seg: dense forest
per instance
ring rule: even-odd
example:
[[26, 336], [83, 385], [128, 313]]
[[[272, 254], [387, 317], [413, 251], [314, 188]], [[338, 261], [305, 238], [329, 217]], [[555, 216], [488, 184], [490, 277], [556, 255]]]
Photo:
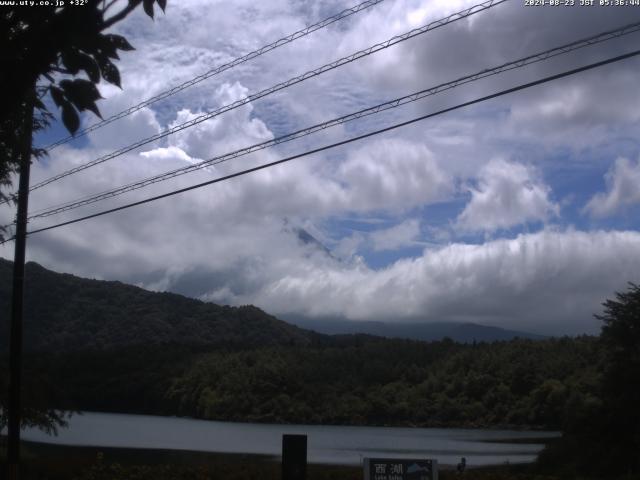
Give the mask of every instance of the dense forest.
[[158, 347], [130, 347], [116, 350], [31, 355], [26, 358], [27, 378], [33, 389], [47, 389], [37, 398], [55, 397], [56, 408], [188, 416], [207, 419], [266, 422], [378, 425], [453, 426], [489, 427], [506, 426], [559, 429], [578, 414], [597, 402], [599, 349], [593, 337], [541, 341], [519, 340], [492, 343], [458, 344], [447, 340], [429, 343], [362, 336], [344, 336], [317, 340], [309, 346], [282, 346], [257, 349], [206, 349], [173, 345]]

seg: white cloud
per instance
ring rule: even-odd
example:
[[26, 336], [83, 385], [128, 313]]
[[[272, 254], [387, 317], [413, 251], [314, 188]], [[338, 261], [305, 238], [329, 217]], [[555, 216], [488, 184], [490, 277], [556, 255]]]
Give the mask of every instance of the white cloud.
[[[578, 8], [532, 10], [517, 2], [509, 2], [376, 54], [262, 100], [255, 105], [266, 127], [278, 134], [368, 106], [374, 103], [467, 74], [625, 23], [630, 9]], [[136, 99], [188, 79], [352, 4], [347, 1], [316, 4], [283, 0], [257, 3], [243, 0], [229, 4], [214, 1], [186, 0], [170, 6], [166, 14], [151, 22], [140, 12], [122, 24], [122, 30], [139, 49], [122, 57], [126, 96]], [[452, 155], [475, 163], [467, 148], [492, 150], [485, 158], [504, 153], [504, 140], [579, 148], [604, 142], [613, 134], [624, 137], [640, 122], [638, 101], [626, 93], [633, 90], [635, 75], [632, 66], [622, 63], [512, 97], [491, 103], [507, 112], [496, 119], [484, 114], [463, 125], [442, 121], [429, 146], [439, 159], [441, 152], [431, 144], [453, 138], [465, 142], [451, 149]], [[378, 5], [200, 84], [159, 105], [157, 116], [165, 122], [174, 119], [177, 108], [198, 112], [220, 105], [216, 92], [221, 84], [239, 82], [252, 93], [362, 48], [476, 3], [472, 1], [434, 1], [400, 0]], [[402, 111], [433, 109], [484, 94], [586, 61], [603, 58], [608, 52], [616, 52], [633, 37], [625, 37], [618, 42], [610, 42], [523, 70], [444, 93]], [[607, 85], [608, 102], [589, 101], [598, 96], [603, 84]], [[398, 132], [398, 136], [412, 138], [407, 132]], [[379, 125], [378, 115], [369, 120]], [[224, 8], [225, 16], [216, 14]], [[500, 142], [499, 153], [494, 142]]]
[[349, 259], [353, 258], [366, 242], [366, 236], [361, 232], [353, 232], [351, 235], [341, 238], [337, 245], [333, 248], [333, 252], [341, 258]]
[[422, 257], [411, 260], [400, 260], [385, 270], [373, 271], [361, 266], [348, 269], [331, 264], [323, 266], [294, 265], [281, 277], [275, 277], [258, 292], [251, 295], [238, 297], [237, 302], [250, 300], [273, 312], [303, 313], [311, 316], [343, 315], [350, 319], [359, 320], [478, 321], [512, 327], [559, 333], [593, 331], [596, 325], [591, 315], [600, 311], [600, 303], [616, 289], [623, 289], [627, 280], [637, 281], [640, 264], [640, 235], [636, 232], [561, 232], [545, 231], [535, 234], [521, 235], [511, 240], [496, 240], [480, 245], [455, 244], [435, 250], [426, 250]]
[[420, 220], [413, 218], [401, 222], [388, 228], [377, 229], [370, 232], [360, 231], [356, 231], [347, 236], [341, 238], [332, 250], [339, 258], [347, 259], [351, 261], [358, 257], [358, 253], [365, 251], [371, 251], [376, 252], [397, 250], [404, 247], [422, 245], [418, 240], [421, 232], [420, 225]]
[[[136, 142], [141, 139], [150, 137], [160, 132], [162, 128], [156, 117], [156, 112], [147, 106], [133, 113], [88, 134], [88, 138], [93, 148], [100, 150], [114, 150]], [[112, 85], [103, 82], [100, 87], [101, 94], [107, 98], [97, 103], [103, 118], [107, 119], [132, 105], [131, 95]], [[86, 113], [83, 117], [83, 127], [96, 123], [100, 120], [92, 114]]]
[[166, 148], [160, 148], [148, 151], [141, 152], [140, 155], [141, 156], [148, 159], [169, 160], [177, 160], [192, 164], [199, 163], [200, 159], [190, 157], [185, 151], [178, 147], [172, 146]]
[[399, 139], [384, 139], [373, 141], [353, 152], [345, 162], [340, 165], [336, 177], [349, 185], [349, 204], [355, 210], [366, 210], [375, 209], [395, 211], [448, 199], [453, 191], [453, 180], [440, 168], [433, 155], [424, 145]]
[[374, 251], [396, 250], [402, 247], [413, 245], [420, 234], [420, 222], [416, 219], [410, 219], [387, 229], [378, 230], [371, 233], [370, 238]]
[[[344, 212], [369, 212], [378, 210], [400, 212], [414, 207], [449, 199], [453, 191], [452, 178], [442, 171], [430, 152], [422, 145], [407, 141], [379, 139], [346, 154], [346, 158], [336, 166], [321, 157], [306, 158], [251, 174], [238, 181], [226, 182], [213, 189], [208, 201], [211, 208], [223, 208], [231, 215], [235, 214], [244, 216], [267, 215], [277, 212], [283, 216], [301, 216], [308, 217], [340, 214]], [[268, 150], [251, 159], [225, 163], [213, 167], [208, 171], [220, 174], [279, 159], [274, 151]], [[245, 133], [253, 128], [252, 123], [259, 120], [246, 117], [243, 122], [238, 122], [236, 137], [249, 136]], [[196, 149], [192, 153], [204, 153]], [[158, 155], [146, 154], [154, 158]]]
[[[230, 111], [189, 128], [178, 132], [168, 137], [169, 145], [184, 150], [189, 156], [206, 159], [274, 138], [271, 133], [260, 119], [252, 117], [253, 108], [250, 103]], [[236, 81], [234, 84], [224, 84], [219, 87], [215, 94], [216, 103], [221, 107], [229, 105], [248, 96], [248, 89]], [[177, 112], [175, 121], [170, 124], [168, 128], [173, 128], [195, 119], [203, 114], [203, 112], [192, 112], [186, 108]]]
[[625, 158], [618, 158], [615, 163], [608, 171], [605, 175], [605, 180], [607, 191], [598, 193], [593, 196], [584, 208], [584, 212], [588, 212], [595, 217], [604, 217], [615, 213], [621, 210], [625, 207], [640, 203], [640, 161], [633, 162]]
[[461, 230], [490, 232], [515, 226], [531, 221], [545, 221], [552, 215], [559, 215], [559, 207], [549, 199], [550, 189], [539, 177], [538, 173], [531, 167], [517, 163], [499, 159], [491, 161], [480, 170], [477, 188], [470, 187], [471, 199], [461, 214], [457, 217], [456, 228]]

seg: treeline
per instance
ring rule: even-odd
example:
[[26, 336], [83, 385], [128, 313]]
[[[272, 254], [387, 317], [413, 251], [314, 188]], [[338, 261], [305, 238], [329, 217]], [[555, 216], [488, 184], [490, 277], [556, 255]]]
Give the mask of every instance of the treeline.
[[28, 380], [54, 399], [56, 408], [186, 416], [212, 420], [359, 425], [397, 425], [463, 427], [488, 427], [507, 426], [561, 429], [598, 403], [598, 365], [601, 360], [597, 339], [592, 337], [553, 339], [541, 341], [519, 340], [492, 343], [458, 344], [448, 340], [429, 343], [362, 336], [324, 337], [309, 346], [283, 346], [249, 350], [215, 350], [170, 345], [125, 348], [112, 351], [30, 355], [25, 360]]
[[479, 427], [516, 426], [559, 428], [575, 411], [585, 408], [593, 400], [596, 373], [593, 366], [598, 353], [592, 338], [539, 341], [514, 341], [489, 344], [463, 345], [445, 341], [426, 344], [411, 341], [367, 340], [360, 345], [308, 349], [298, 348], [277, 348], [229, 354], [212, 353], [199, 357], [183, 375], [173, 380], [165, 396], [178, 414], [210, 419], [281, 422], [372, 425], [467, 426]]

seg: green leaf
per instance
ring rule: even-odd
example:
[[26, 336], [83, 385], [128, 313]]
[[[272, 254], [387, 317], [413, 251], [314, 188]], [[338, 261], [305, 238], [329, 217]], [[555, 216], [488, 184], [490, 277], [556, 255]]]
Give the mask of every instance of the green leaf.
[[95, 102], [99, 99], [102, 98], [94, 83], [83, 79], [76, 79], [72, 81], [68, 80], [61, 81], [60, 84], [66, 96], [79, 111], [90, 110], [98, 116], [102, 118]]
[[62, 120], [65, 126], [70, 133], [75, 134], [79, 127], [79, 118], [77, 113], [73, 107], [69, 102], [65, 102], [62, 106]]
[[155, 0], [143, 0], [143, 6], [144, 10], [147, 14], [147, 15], [153, 19], [154, 18], [154, 14], [153, 5]]
[[46, 110], [46, 106], [44, 104], [40, 99], [36, 98], [34, 101], [34, 107], [40, 110]]
[[78, 62], [77, 52], [72, 51], [66, 51], [61, 53], [62, 62], [66, 68], [72, 75], [76, 75], [80, 70], [80, 66]]
[[80, 70], [84, 70], [93, 83], [98, 83], [100, 79], [100, 73], [97, 65], [91, 56], [76, 50], [69, 50], [61, 54], [62, 61], [67, 69], [69, 70], [72, 75], [76, 75]]
[[102, 98], [100, 93], [94, 84], [90, 81], [83, 79], [76, 79], [72, 80], [64, 80], [60, 82], [60, 85], [69, 99], [75, 103], [75, 100], [81, 98], [85, 98], [90, 101], [94, 101]]
[[104, 35], [100, 34], [98, 38], [99, 48], [100, 52], [107, 57], [115, 59], [119, 59], [116, 46], [111, 40], [108, 35]]
[[81, 69], [85, 71], [91, 82], [96, 83], [100, 82], [100, 71], [98, 66], [94, 59], [90, 56], [85, 54], [79, 54], [78, 60]]
[[51, 86], [50, 92], [53, 100], [55, 104], [59, 107], [60, 107], [66, 102], [63, 91], [59, 88], [54, 86]]
[[108, 59], [103, 57], [98, 59], [99, 63], [100, 70], [104, 79], [108, 82], [113, 84], [121, 88], [121, 84], [120, 75], [118, 70], [116, 66]]
[[93, 102], [88, 104], [87, 103], [86, 109], [91, 111], [97, 116], [101, 119], [103, 119], [103, 118], [95, 102]]
[[125, 37], [119, 35], [111, 34], [107, 34], [103, 37], [108, 41], [117, 49], [125, 51], [131, 51], [136, 49], [129, 43]]

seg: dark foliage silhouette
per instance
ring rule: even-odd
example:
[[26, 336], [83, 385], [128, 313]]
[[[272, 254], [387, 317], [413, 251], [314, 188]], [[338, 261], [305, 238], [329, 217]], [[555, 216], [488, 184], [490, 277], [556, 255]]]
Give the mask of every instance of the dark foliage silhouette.
[[601, 353], [597, 367], [595, 396], [580, 408], [571, 409], [571, 414], [565, 421], [563, 439], [545, 450], [540, 459], [541, 466], [550, 471], [563, 473], [567, 475], [606, 478], [615, 478], [640, 474], [640, 370], [640, 286], [630, 282], [628, 291], [615, 293], [615, 299], [608, 299], [603, 304], [603, 314], [595, 317], [603, 322], [598, 348]]
[[[34, 104], [33, 127], [34, 133], [47, 127], [52, 117], [46, 106], [46, 97], [50, 95], [66, 128], [73, 134], [80, 126], [79, 112], [90, 111], [99, 116], [100, 112], [96, 103], [101, 97], [96, 85], [103, 79], [120, 87], [120, 74], [114, 62], [119, 58], [118, 52], [132, 50], [133, 46], [122, 36], [105, 32], [141, 5], [149, 16], [153, 17], [155, 3], [164, 11], [167, 0], [129, 0], [126, 4], [112, 1], [88, 0], [83, 6], [72, 5], [70, 1], [63, 7], [26, 6], [2, 7], [0, 12], [0, 94], [2, 99], [0, 114], [0, 202], [12, 197], [6, 190], [11, 186], [13, 174], [17, 173], [20, 162], [20, 154], [24, 133], [24, 118], [31, 111], [29, 104]], [[37, 157], [47, 153], [40, 149], [33, 149], [32, 155]]]
[[[120, 87], [120, 74], [114, 63], [119, 57], [118, 52], [134, 49], [124, 37], [105, 32], [111, 27], [122, 20], [140, 5], [151, 18], [154, 14], [154, 3], [164, 11], [167, 0], [130, 0], [126, 3], [100, 0], [87, 0], [85, 5], [74, 5], [71, 1], [60, 7], [37, 5], [2, 6], [0, 13], [0, 201], [16, 200], [15, 195], [9, 191], [24, 159], [24, 152], [30, 152], [29, 159], [47, 154], [44, 150], [32, 147], [29, 129], [37, 132], [46, 128], [53, 117], [46, 105], [48, 94], [59, 111], [62, 121], [69, 132], [74, 133], [80, 125], [79, 112], [90, 111], [101, 116], [96, 103], [101, 97], [96, 85], [103, 79]], [[64, 423], [64, 415], [40, 403], [42, 394], [24, 395], [23, 424], [38, 425], [49, 431]], [[0, 395], [0, 427], [5, 420], [5, 397]], [[0, 240], [4, 239], [8, 228], [0, 225]], [[0, 378], [4, 388], [8, 379]]]

